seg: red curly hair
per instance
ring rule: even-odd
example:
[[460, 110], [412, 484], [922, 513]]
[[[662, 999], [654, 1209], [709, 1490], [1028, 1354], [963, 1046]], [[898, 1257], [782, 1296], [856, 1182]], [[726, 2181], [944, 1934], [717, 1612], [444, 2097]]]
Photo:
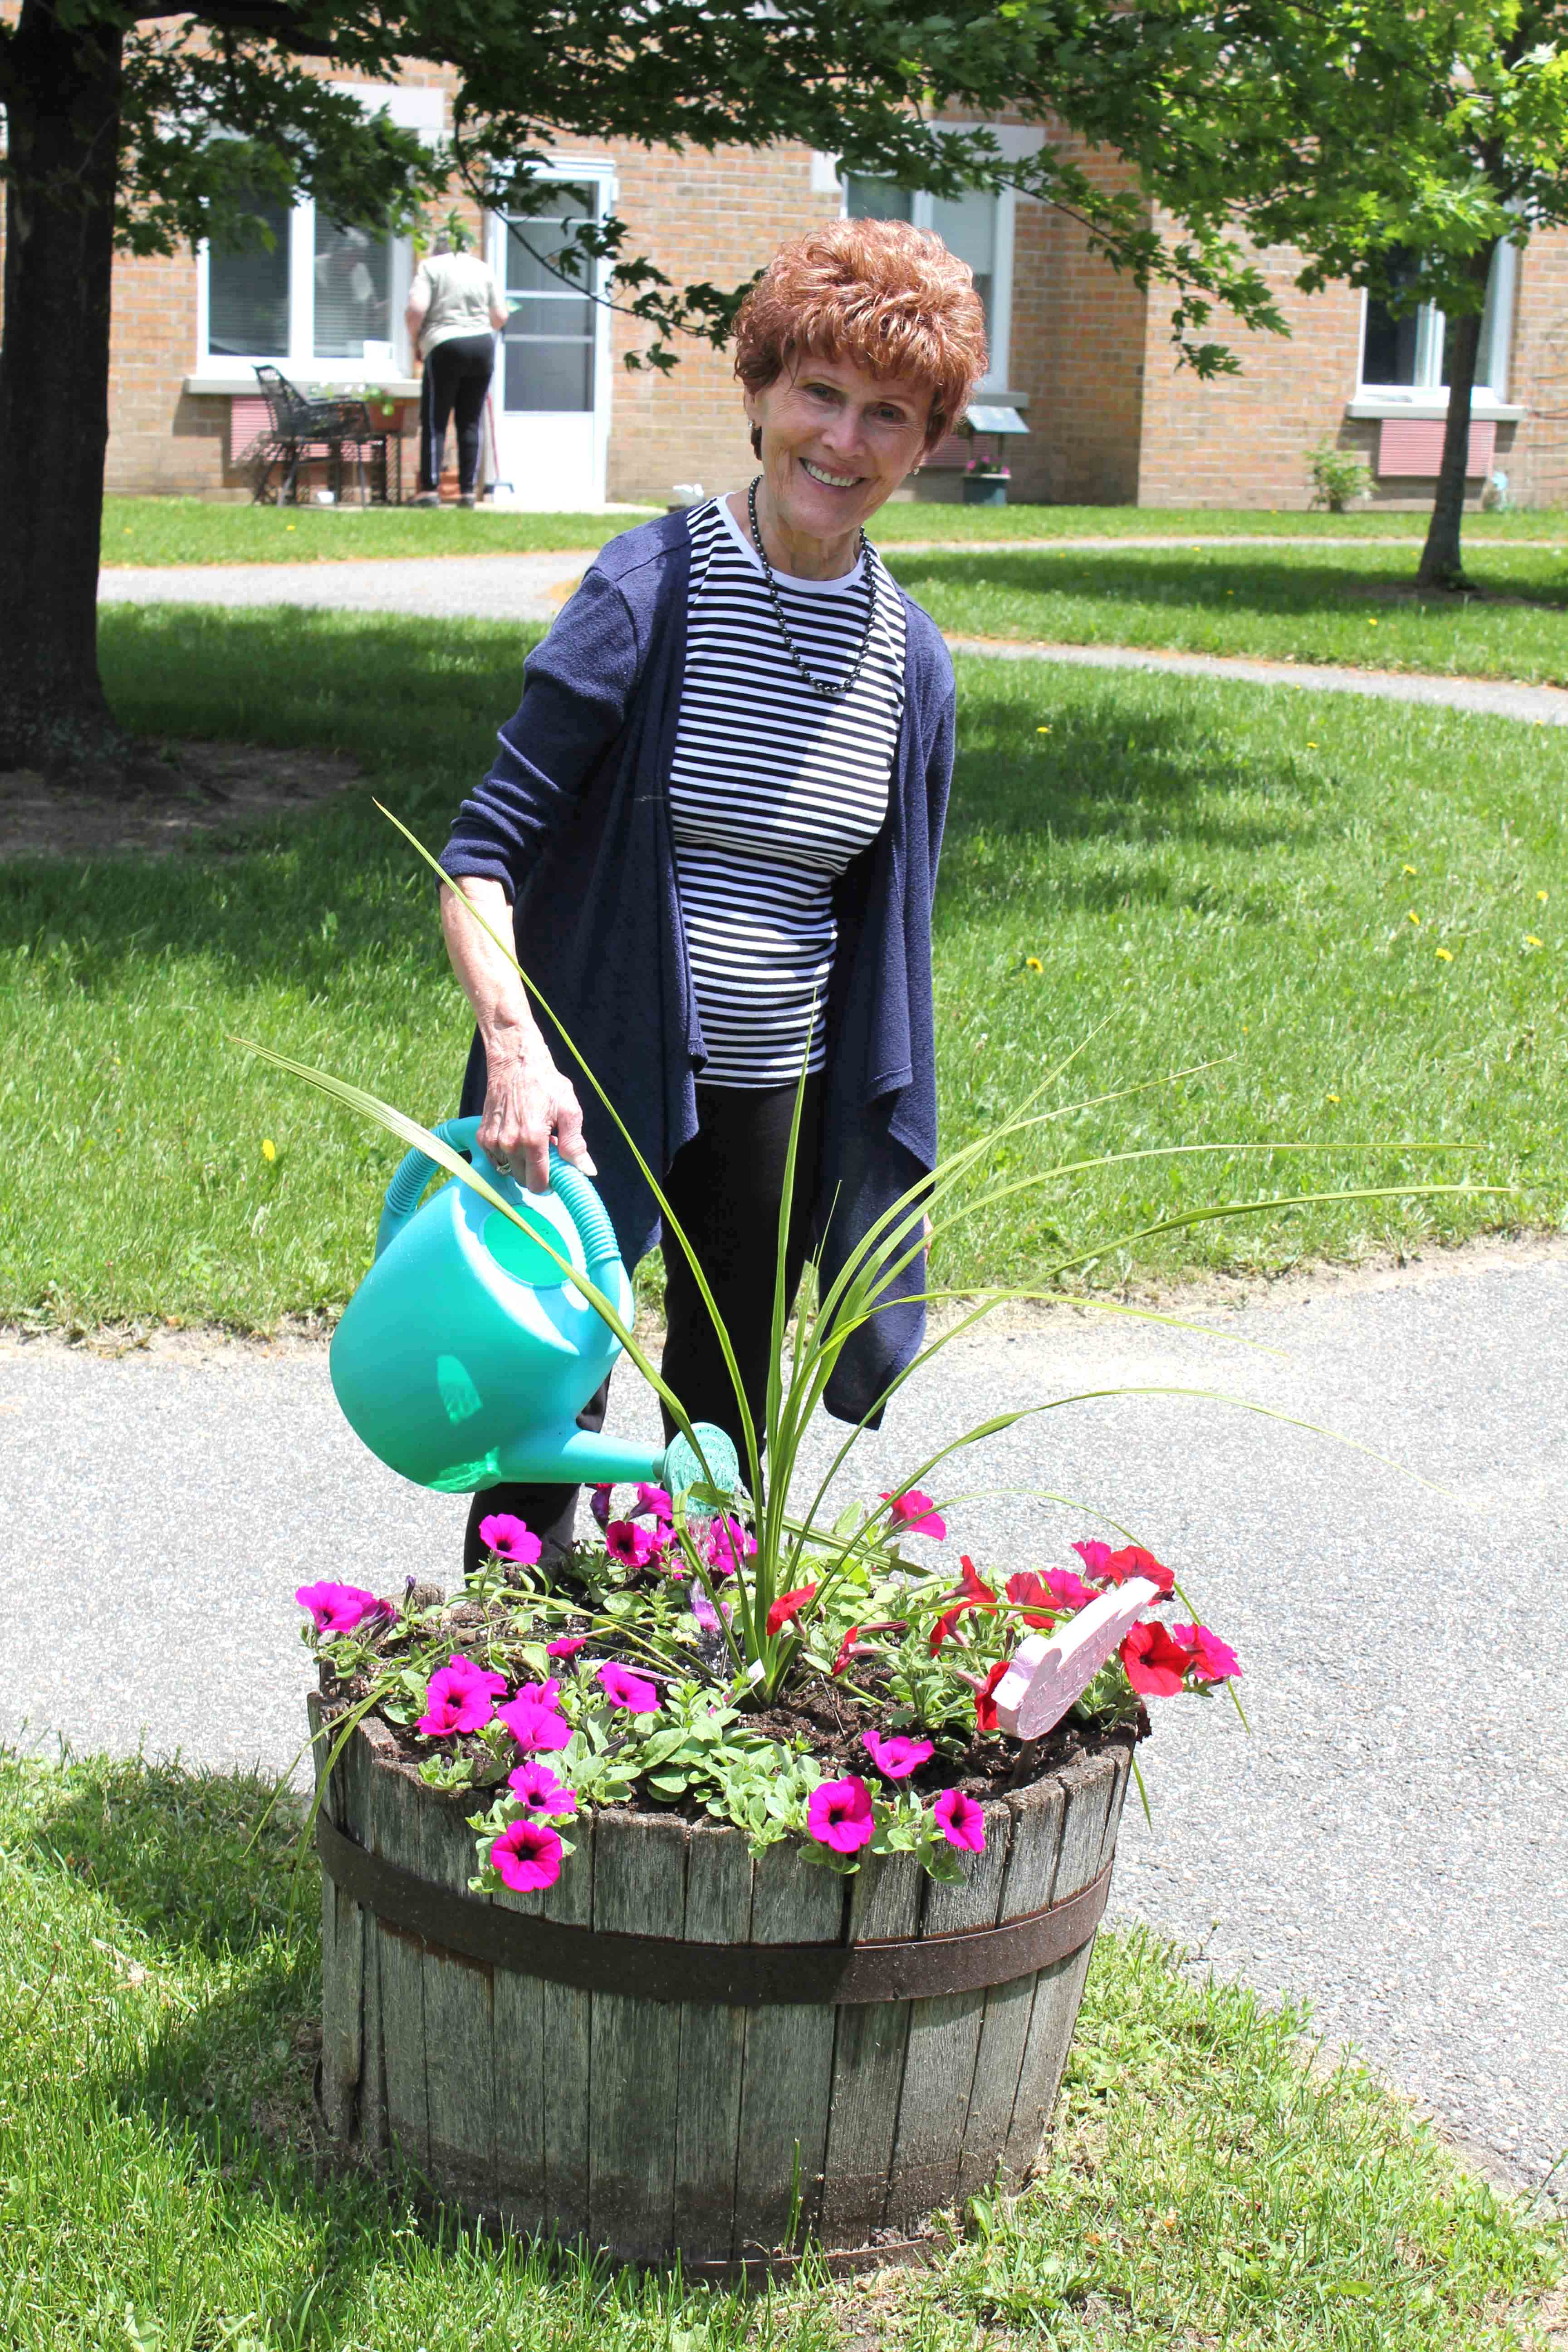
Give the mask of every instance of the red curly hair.
[[822, 226], [784, 246], [742, 303], [736, 320], [734, 373], [750, 393], [761, 392], [805, 357], [855, 362], [878, 378], [912, 376], [930, 384], [932, 401], [924, 440], [928, 450], [953, 428], [988, 363], [984, 313], [969, 266], [952, 254], [938, 236], [897, 220], [844, 219]]

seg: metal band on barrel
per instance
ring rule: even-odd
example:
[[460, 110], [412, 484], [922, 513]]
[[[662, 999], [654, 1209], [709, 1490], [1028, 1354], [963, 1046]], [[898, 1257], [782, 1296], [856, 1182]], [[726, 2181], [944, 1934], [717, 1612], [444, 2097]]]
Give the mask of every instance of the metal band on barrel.
[[315, 1834], [322, 1867], [339, 1888], [386, 1927], [470, 1960], [575, 1987], [658, 2000], [739, 2006], [876, 2003], [977, 1990], [1031, 1975], [1079, 1951], [1091, 1937], [1105, 1910], [1110, 1877], [1110, 1864], [1087, 1886], [1063, 1900], [997, 1927], [913, 1939], [837, 1945], [720, 1945], [601, 1931], [508, 1910], [437, 1885], [363, 1848], [320, 1811]]

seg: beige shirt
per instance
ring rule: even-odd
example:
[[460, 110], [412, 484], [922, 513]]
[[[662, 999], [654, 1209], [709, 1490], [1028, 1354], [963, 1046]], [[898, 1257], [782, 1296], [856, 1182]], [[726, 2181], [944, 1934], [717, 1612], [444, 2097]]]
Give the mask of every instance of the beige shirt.
[[434, 348], [449, 340], [491, 332], [491, 306], [503, 307], [495, 276], [489, 266], [471, 252], [450, 252], [426, 257], [419, 265], [411, 282], [410, 296], [415, 299], [422, 289], [428, 290], [428, 304], [420, 331], [421, 350], [426, 357]]

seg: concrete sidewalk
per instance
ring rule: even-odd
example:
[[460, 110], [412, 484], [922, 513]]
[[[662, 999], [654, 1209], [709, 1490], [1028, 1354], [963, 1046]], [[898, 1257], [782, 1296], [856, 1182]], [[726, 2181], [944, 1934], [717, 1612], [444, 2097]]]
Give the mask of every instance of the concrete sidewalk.
[[[1000, 1571], [1061, 1561], [1103, 1508], [1175, 1567], [1206, 1618], [1240, 1650], [1250, 1735], [1226, 1704], [1165, 1703], [1142, 1756], [1154, 1826], [1130, 1804], [1112, 1905], [1268, 1994], [1308, 1996], [1327, 2042], [1352, 2042], [1511, 2179], [1538, 2184], [1568, 2140], [1568, 1752], [1563, 1731], [1558, 1583], [1568, 1546], [1568, 1441], [1553, 1366], [1568, 1302], [1568, 1248], [1458, 1252], [1402, 1272], [1202, 1314], [1197, 1334], [1064, 1310], [1043, 1323], [965, 1341], [927, 1370], [859, 1452], [854, 1490], [873, 1493], [982, 1417], [1035, 1401], [1085, 1398], [1023, 1423], [931, 1485], [1046, 1490], [1082, 1499], [1069, 1508], [1005, 1493], [952, 1508], [950, 1546]], [[299, 1748], [309, 1670], [292, 1588], [323, 1573], [393, 1591], [410, 1572], [453, 1583], [465, 1503], [409, 1489], [362, 1452], [335, 1412], [322, 1349], [177, 1342], [109, 1360], [51, 1341], [0, 1342], [0, 1737], [47, 1754], [61, 1735], [81, 1748], [182, 1750], [192, 1763], [288, 1769]], [[1174, 1390], [1220, 1391], [1343, 1434], [1421, 1473], [1430, 1486], [1300, 1426]], [[652, 1432], [652, 1400], [623, 1374], [611, 1426]], [[824, 1424], [812, 1439], [818, 1463], [837, 1432]]]
[[[547, 625], [572, 592], [591, 557], [584, 554], [532, 554], [338, 561], [318, 564], [261, 564], [107, 570], [100, 575], [102, 603], [185, 603], [241, 608], [284, 606]], [[953, 652], [1109, 669], [1130, 668], [1173, 675], [1418, 703], [1549, 725], [1568, 725], [1568, 690], [1512, 682], [1099, 645], [1086, 646], [948, 635]], [[889, 547], [889, 555], [923, 551]]]

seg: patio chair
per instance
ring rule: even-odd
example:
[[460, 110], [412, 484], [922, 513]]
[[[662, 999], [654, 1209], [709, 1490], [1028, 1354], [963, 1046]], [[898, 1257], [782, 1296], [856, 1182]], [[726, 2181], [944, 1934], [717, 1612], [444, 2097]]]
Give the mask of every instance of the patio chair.
[[[334, 495], [341, 496], [344, 452], [351, 447], [362, 497], [364, 493], [363, 448], [378, 439], [363, 401], [307, 398], [275, 365], [256, 364], [254, 371], [268, 411], [268, 428], [253, 447], [253, 502], [288, 502], [294, 497], [300, 467], [307, 458], [322, 456], [331, 464]], [[274, 474], [279, 477], [276, 492], [271, 488]]]

